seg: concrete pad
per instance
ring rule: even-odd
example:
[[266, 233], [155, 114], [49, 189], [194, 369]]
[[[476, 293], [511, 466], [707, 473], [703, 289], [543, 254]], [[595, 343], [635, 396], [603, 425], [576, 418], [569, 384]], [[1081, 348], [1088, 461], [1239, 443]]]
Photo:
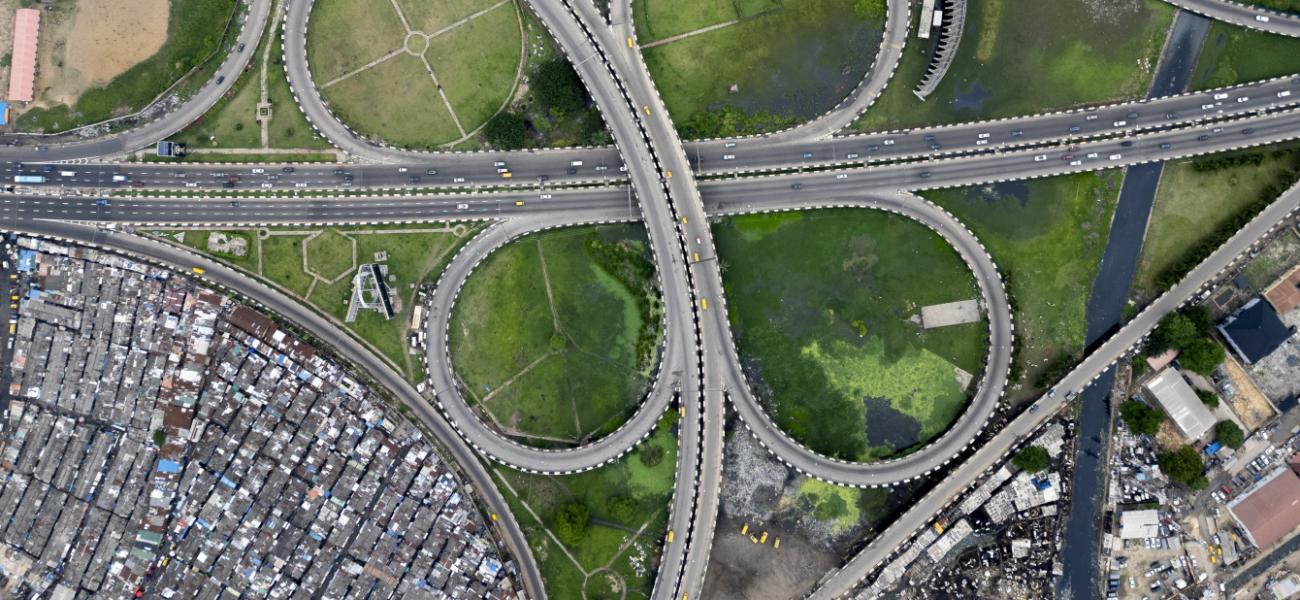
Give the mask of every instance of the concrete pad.
[[923, 327], [927, 329], [976, 322], [980, 320], [979, 304], [976, 299], [927, 306], [922, 308], [921, 313]]

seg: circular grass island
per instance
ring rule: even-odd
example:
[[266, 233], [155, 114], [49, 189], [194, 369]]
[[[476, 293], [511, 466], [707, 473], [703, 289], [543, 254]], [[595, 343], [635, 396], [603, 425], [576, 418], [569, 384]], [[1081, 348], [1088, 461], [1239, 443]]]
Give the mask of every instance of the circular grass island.
[[507, 103], [518, 84], [523, 56], [523, 32], [520, 10], [514, 1], [484, 0], [399, 0], [376, 3], [363, 0], [315, 0], [307, 30], [307, 53], [312, 79], [337, 118], [363, 136], [406, 148], [433, 149], [467, 140]]
[[591, 227], [575, 227], [526, 235], [494, 251], [476, 268], [459, 293], [450, 321], [449, 342], [454, 371], [464, 385], [467, 400], [490, 426], [524, 444], [550, 448], [572, 447], [598, 439], [620, 427], [636, 410], [652, 382], [662, 330], [662, 308], [645, 228], [637, 224]]
[[978, 385], [988, 352], [988, 328], [975, 278], [958, 253], [939, 234], [906, 217], [871, 209], [830, 209], [730, 217], [713, 226], [737, 347], [751, 387], [770, 416], [783, 431], [816, 452], [842, 460], [869, 462], [908, 454], [943, 434], [961, 416]]

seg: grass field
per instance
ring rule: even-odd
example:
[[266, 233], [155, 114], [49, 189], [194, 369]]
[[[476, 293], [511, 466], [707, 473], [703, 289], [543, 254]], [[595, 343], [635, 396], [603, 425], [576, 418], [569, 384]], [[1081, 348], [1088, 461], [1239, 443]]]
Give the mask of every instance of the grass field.
[[[887, 89], [855, 127], [872, 130], [1011, 116], [1110, 100], [1140, 97], [1146, 92], [1175, 9], [1159, 0], [1143, 0], [1130, 11], [1115, 3], [1100, 3], [1087, 0], [989, 0], [968, 3], [964, 34], [952, 66], [935, 92], [923, 102], [912, 93], [925, 72], [929, 47], [923, 40], [910, 39], [898, 69]], [[914, 10], [914, 32], [920, 11]]]
[[450, 347], [456, 369], [473, 397], [507, 432], [544, 444], [567, 444], [598, 436], [619, 426], [634, 410], [648, 386], [654, 358], [641, 338], [648, 338], [651, 346], [658, 341], [658, 317], [646, 292], [655, 284], [648, 274], [631, 287], [596, 259], [588, 247], [593, 239], [625, 245], [649, 268], [648, 245], [641, 227], [615, 226], [595, 228], [573, 228], [525, 236], [490, 255], [463, 287], [452, 318]]
[[314, 9], [308, 37], [309, 58], [316, 83], [338, 117], [359, 132], [406, 148], [429, 149], [470, 141], [472, 133], [490, 119], [512, 95], [519, 72], [523, 42], [521, 38], [521, 16], [514, 0], [449, 0], [384, 2], [377, 4], [360, 0], [321, 0]]
[[[525, 534], [539, 564], [550, 598], [583, 599], [582, 589], [587, 589], [586, 598], [649, 598], [654, 582], [656, 564], [667, 530], [668, 506], [673, 488], [677, 441], [672, 432], [677, 412], [668, 411], [651, 437], [637, 450], [615, 463], [580, 474], [564, 476], [533, 475], [498, 467], [492, 468], [501, 490]], [[569, 504], [582, 505], [589, 515], [587, 530], [575, 543], [565, 545], [551, 535], [559, 508]], [[611, 592], [610, 580], [627, 591], [625, 596]]]
[[310, 268], [320, 263], [327, 276], [351, 273], [351, 246], [355, 241], [358, 263], [377, 262], [376, 252], [385, 252], [389, 272], [388, 283], [398, 305], [398, 314], [390, 321], [372, 311], [360, 311], [357, 321], [345, 325], [390, 360], [412, 381], [420, 379], [425, 370], [423, 354], [410, 355], [407, 339], [418, 286], [435, 281], [458, 247], [480, 230], [478, 225], [414, 224], [410, 225], [383, 225], [321, 229], [273, 228], [265, 230], [269, 235], [259, 235], [257, 229], [225, 231], [249, 240], [249, 253], [245, 258], [212, 253], [206, 246], [208, 230], [188, 230], [182, 240], [177, 240], [172, 232], [162, 232], [168, 239], [220, 258], [280, 286], [343, 324], [351, 291], [351, 277], [342, 277], [332, 285], [304, 269], [304, 251]]
[[249, 250], [243, 257], [230, 253], [217, 252], [209, 249], [208, 242], [210, 235], [218, 232], [205, 230], [183, 231], [177, 230], [165, 232], [170, 240], [184, 245], [188, 247], [220, 258], [232, 264], [250, 271], [256, 272], [258, 260], [255, 237], [253, 232], [245, 230], [224, 230], [219, 232], [231, 237], [236, 237], [244, 240]]
[[[166, 39], [161, 48], [151, 57], [135, 65], [102, 86], [86, 90], [72, 106], [56, 105], [46, 109], [32, 109], [21, 114], [16, 123], [19, 130], [46, 132], [61, 131], [138, 111], [208, 57], [222, 48], [223, 41], [233, 40], [239, 29], [238, 22], [232, 24], [229, 36], [223, 40], [222, 33], [237, 11], [245, 10], [236, 0], [171, 0]], [[206, 84], [207, 71], [194, 73], [195, 79], [202, 78]], [[220, 63], [221, 57], [216, 55], [212, 63]]]
[[[748, 16], [739, 23], [643, 50], [646, 63], [674, 120], [688, 137], [755, 132], [779, 127], [820, 114], [836, 105], [859, 83], [878, 48], [884, 20], [862, 18], [853, 10], [853, 3], [841, 0], [790, 0], [761, 3], [689, 2], [682, 0], [654, 0], [635, 3], [639, 41], [643, 46], [671, 35]], [[817, 36], [802, 35], [802, 31], [817, 31]]]
[[434, 68], [453, 108], [466, 131], [471, 131], [484, 123], [496, 113], [513, 89], [520, 59], [520, 21], [514, 4], [506, 2], [446, 34], [433, 39], [425, 55]]
[[987, 336], [984, 322], [928, 331], [911, 321], [925, 305], [979, 298], [973, 277], [956, 252], [938, 235], [913, 221], [883, 212], [849, 209], [738, 217], [719, 222], [714, 228], [737, 344], [750, 371], [762, 379], [754, 385], [781, 428], [819, 452], [848, 460], [871, 460], [905, 451], [942, 433], [967, 404], [968, 392], [956, 377], [956, 368], [976, 376], [982, 368]]
[[1166, 163], [1157, 193], [1134, 283], [1135, 292], [1150, 297], [1159, 292], [1154, 280], [1160, 272], [1174, 263], [1205, 235], [1211, 232], [1235, 213], [1256, 200], [1260, 192], [1277, 178], [1286, 169], [1290, 158], [1269, 155], [1259, 166], [1238, 166], [1210, 172], [1199, 172], [1193, 168], [1193, 159]]
[[1292, 74], [1300, 72], [1300, 40], [1251, 30], [1215, 21], [1211, 25], [1188, 89], [1195, 90], [1219, 87], [1256, 80]]
[[1104, 251], [1122, 176], [1118, 171], [1089, 173], [988, 186], [928, 192], [924, 195], [953, 213], [982, 240], [1002, 272], [1014, 304], [1016, 335], [1022, 346], [1017, 363], [1025, 372], [1020, 384], [1012, 386], [1008, 393], [1015, 399], [1035, 394], [1034, 382], [1052, 358], [1063, 352], [1077, 353], [1083, 349], [1087, 301]]

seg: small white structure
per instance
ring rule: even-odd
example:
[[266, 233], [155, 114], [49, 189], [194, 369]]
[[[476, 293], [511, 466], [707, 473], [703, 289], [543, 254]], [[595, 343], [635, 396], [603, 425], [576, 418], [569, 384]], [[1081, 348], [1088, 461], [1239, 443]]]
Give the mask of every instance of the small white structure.
[[1159, 511], [1154, 509], [1124, 511], [1120, 517], [1120, 538], [1125, 540], [1150, 538], [1159, 537]]

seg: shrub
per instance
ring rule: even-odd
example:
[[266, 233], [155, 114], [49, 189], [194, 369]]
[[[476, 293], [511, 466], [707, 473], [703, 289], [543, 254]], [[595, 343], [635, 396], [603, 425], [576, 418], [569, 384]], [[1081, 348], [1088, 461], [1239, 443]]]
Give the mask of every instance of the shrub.
[[1185, 368], [1204, 375], [1210, 374], [1216, 366], [1225, 360], [1225, 352], [1222, 346], [1211, 339], [1202, 337], [1185, 347], [1180, 357], [1180, 362]]
[[586, 534], [589, 516], [586, 506], [575, 503], [569, 503], [559, 507], [554, 516], [554, 533], [560, 541], [571, 546], [580, 543]]
[[527, 127], [522, 117], [510, 112], [502, 112], [491, 119], [484, 127], [484, 134], [490, 144], [497, 149], [510, 150], [524, 147], [527, 137]]
[[1201, 401], [1207, 406], [1211, 408], [1218, 408], [1220, 401], [1218, 396], [1212, 392], [1204, 390], [1197, 389], [1196, 392]]
[[538, 101], [550, 111], [553, 116], [561, 116], [581, 110], [586, 106], [588, 99], [583, 85], [576, 72], [567, 61], [555, 59], [540, 65], [529, 80], [530, 87]]
[[646, 444], [638, 454], [638, 458], [643, 465], [649, 468], [653, 468], [661, 463], [665, 453], [662, 447], [650, 444]]

